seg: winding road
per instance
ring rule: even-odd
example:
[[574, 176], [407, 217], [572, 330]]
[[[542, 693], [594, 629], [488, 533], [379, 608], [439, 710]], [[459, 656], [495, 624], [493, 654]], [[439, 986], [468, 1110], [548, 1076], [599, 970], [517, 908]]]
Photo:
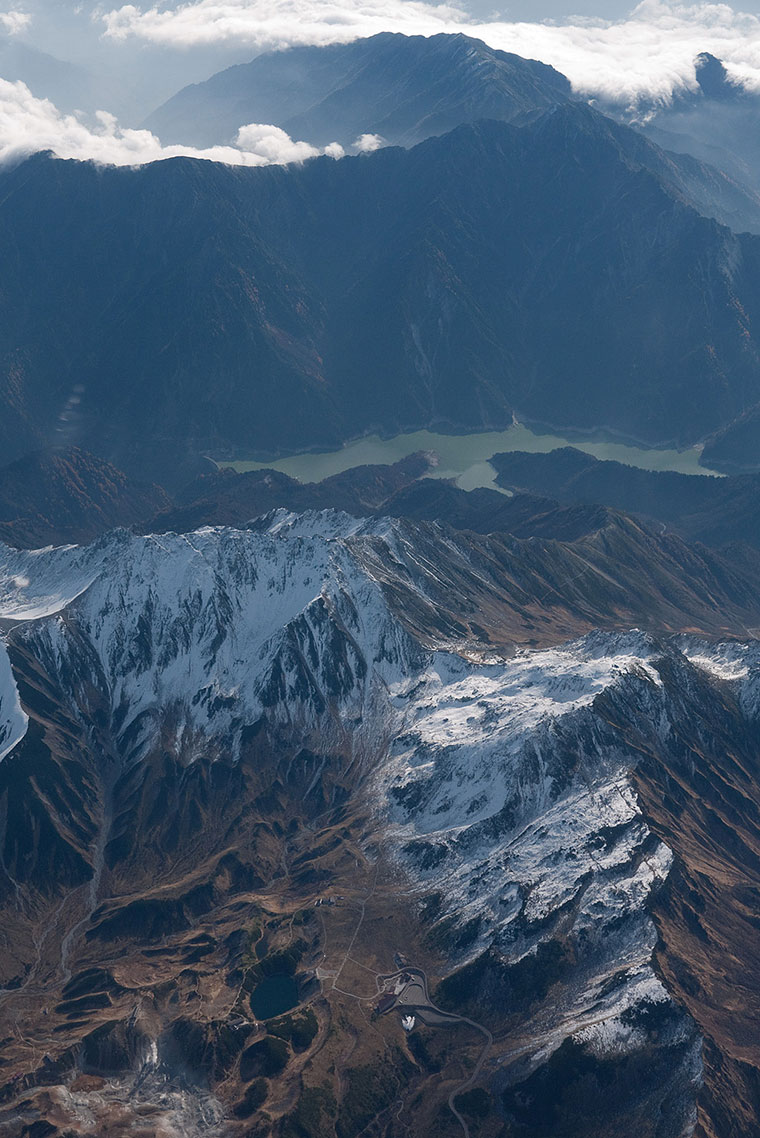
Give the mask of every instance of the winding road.
[[[377, 869], [372, 889], [359, 903], [359, 919], [337, 970], [318, 969], [317, 974], [322, 992], [334, 992], [364, 1003], [375, 1002], [391, 983], [405, 976], [409, 978], [397, 996], [392, 1008], [396, 1010], [403, 1009], [418, 1016], [428, 1027], [443, 1027], [464, 1024], [471, 1027], [484, 1036], [485, 1042], [472, 1072], [452, 1090], [447, 1100], [449, 1108], [461, 1126], [466, 1138], [470, 1138], [469, 1126], [456, 1105], [456, 1098], [474, 1084], [478, 1078], [494, 1041], [492, 1033], [484, 1026], [469, 1018], [444, 1011], [433, 1004], [430, 998], [427, 975], [422, 968], [406, 965], [389, 974], [381, 974], [350, 956], [364, 920], [367, 905], [377, 891]], [[349, 959], [375, 977], [376, 991], [373, 995], [363, 995], [347, 991], [337, 986], [337, 981]], [[327, 942], [327, 934], [322, 917], [324, 935]], [[330, 987], [326, 987], [327, 980], [331, 980]]]
[[430, 1000], [426, 973], [420, 968], [408, 966], [391, 975], [377, 978], [388, 982], [406, 974], [413, 978], [400, 993], [394, 1006], [408, 1008], [409, 1012], [417, 1014], [427, 1025], [431, 1027], [464, 1024], [472, 1027], [485, 1036], [486, 1041], [473, 1071], [466, 1079], [452, 1090], [448, 1099], [448, 1106], [462, 1127], [466, 1138], [470, 1138], [469, 1126], [455, 1104], [456, 1098], [476, 1082], [493, 1043], [493, 1034], [482, 1025], [466, 1017], [454, 1015], [437, 1008]]

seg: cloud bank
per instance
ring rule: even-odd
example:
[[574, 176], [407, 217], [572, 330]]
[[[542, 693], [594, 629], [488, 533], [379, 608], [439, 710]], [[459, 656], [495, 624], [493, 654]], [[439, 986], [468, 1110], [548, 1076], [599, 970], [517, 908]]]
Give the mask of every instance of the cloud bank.
[[19, 160], [34, 152], [52, 150], [58, 157], [89, 160], [121, 166], [142, 164], [179, 155], [208, 159], [233, 165], [256, 166], [300, 162], [323, 153], [335, 158], [342, 156], [344, 150], [335, 142], [320, 150], [305, 142], [292, 140], [282, 129], [272, 125], [252, 124], [241, 127], [234, 146], [221, 146], [205, 149], [163, 145], [150, 131], [122, 128], [113, 115], [100, 111], [89, 122], [82, 116], [61, 113], [50, 101], [36, 98], [23, 83], [0, 80], [0, 163]]
[[454, 6], [429, 4], [421, 0], [222, 0], [197, 0], [169, 9], [162, 4], [143, 10], [130, 3], [102, 15], [107, 35], [118, 40], [134, 36], [159, 44], [183, 47], [194, 47], [223, 43], [248, 43], [255, 47], [281, 47], [304, 43], [318, 45], [351, 40], [389, 30], [413, 34], [429, 34], [459, 26], [467, 21], [466, 12]]
[[17, 10], [13, 10], [8, 12], [0, 12], [0, 29], [10, 35], [15, 35], [20, 33], [28, 27], [32, 20], [31, 14]]
[[565, 23], [477, 22], [456, 6], [426, 3], [421, 0], [191, 0], [169, 10], [163, 5], [141, 8], [131, 3], [101, 15], [107, 36], [115, 40], [136, 37], [153, 43], [183, 48], [222, 43], [250, 44], [252, 49], [347, 41], [386, 30], [415, 34], [462, 31], [486, 41], [492, 46], [549, 63], [567, 75], [579, 93], [633, 103], [642, 98], [667, 100], [675, 89], [691, 88], [695, 85], [694, 58], [705, 50], [723, 59], [732, 77], [760, 91], [760, 18], [722, 3], [680, 3], [675, 0], [642, 0], [624, 20], [610, 21], [576, 18]]

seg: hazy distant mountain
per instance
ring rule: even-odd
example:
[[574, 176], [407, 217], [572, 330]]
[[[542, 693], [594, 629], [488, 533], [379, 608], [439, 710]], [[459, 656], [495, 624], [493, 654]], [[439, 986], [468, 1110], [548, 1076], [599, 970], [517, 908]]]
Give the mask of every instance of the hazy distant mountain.
[[696, 60], [696, 86], [694, 90], [676, 93], [671, 103], [640, 107], [639, 112], [639, 127], [650, 139], [668, 150], [691, 155], [723, 170], [742, 183], [760, 188], [760, 96], [731, 81], [722, 63], [709, 53], [704, 53]]
[[99, 95], [104, 93], [104, 81], [83, 67], [54, 57], [14, 38], [0, 39], [0, 78], [9, 81], [23, 81], [36, 97], [50, 99], [59, 109], [67, 111], [83, 108], [93, 109]]
[[1, 176], [0, 291], [1, 438], [9, 459], [59, 438], [85, 446], [137, 476], [180, 481], [176, 464], [201, 451], [239, 455], [335, 444], [379, 426], [390, 432], [436, 424], [467, 428], [508, 424], [514, 409], [529, 418], [583, 428], [606, 425], [651, 442], [698, 440], [760, 401], [760, 358], [754, 332], [760, 312], [760, 239], [735, 235], [693, 211], [673, 185], [638, 162], [642, 139], [584, 106], [570, 103], [521, 127], [493, 122], [462, 128], [410, 150], [392, 149], [345, 160], [318, 159], [299, 168], [240, 169], [183, 159], [137, 169], [114, 169], [38, 157]]
[[155, 107], [188, 83], [250, 58], [250, 50], [231, 43], [199, 45], [180, 51], [171, 46], [128, 40], [115, 40], [103, 34], [103, 5], [94, 0], [66, 3], [55, 0], [24, 0], [24, 4], [5, 4], [2, 8], [21, 11], [31, 17], [28, 29], [10, 37], [0, 28], [0, 78], [25, 82], [37, 96], [49, 98], [62, 110], [78, 109], [91, 113], [102, 110], [115, 114], [124, 125], [135, 126]]
[[490, 48], [481, 41], [459, 34], [428, 37], [383, 33], [351, 43], [317, 47], [297, 47], [263, 54], [251, 62], [224, 70], [205, 82], [188, 86], [150, 115], [145, 124], [165, 141], [206, 146], [233, 140], [240, 126], [253, 122], [274, 123], [293, 136], [320, 145], [336, 140], [350, 146], [361, 133], [377, 133], [387, 142], [410, 145], [461, 124], [485, 118], [511, 120], [523, 112], [546, 108], [572, 97], [569, 80], [549, 66]]

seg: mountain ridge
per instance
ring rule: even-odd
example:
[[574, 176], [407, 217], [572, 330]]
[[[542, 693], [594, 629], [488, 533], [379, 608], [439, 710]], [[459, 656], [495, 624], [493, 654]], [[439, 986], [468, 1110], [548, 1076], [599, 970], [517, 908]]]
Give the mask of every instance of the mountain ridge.
[[378, 134], [390, 144], [410, 145], [434, 134], [444, 133], [462, 122], [485, 118], [512, 118], [520, 113], [570, 98], [570, 85], [566, 78], [546, 64], [494, 49], [466, 35], [409, 36], [384, 31], [366, 39], [323, 47], [298, 47], [262, 54], [247, 64], [240, 64], [179, 92], [149, 116], [144, 125], [168, 142], [206, 146], [233, 141], [238, 129], [249, 122], [272, 122], [294, 136], [322, 146], [336, 140], [349, 147], [363, 134]]
[[645, 471], [616, 462], [599, 460], [574, 448], [563, 448], [545, 455], [532, 455], [522, 452], [494, 455], [491, 461], [499, 472], [498, 481], [503, 486], [557, 498], [562, 501], [602, 505], [636, 515], [672, 528], [687, 539], [718, 547], [741, 540], [757, 547], [760, 537], [756, 508], [758, 481], [756, 474], [734, 475], [723, 478], [679, 474], [671, 471]]

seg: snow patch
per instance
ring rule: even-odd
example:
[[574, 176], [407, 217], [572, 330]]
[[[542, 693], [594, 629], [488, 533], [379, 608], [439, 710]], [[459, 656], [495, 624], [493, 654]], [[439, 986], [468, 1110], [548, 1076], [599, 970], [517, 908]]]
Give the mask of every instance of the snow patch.
[[22, 708], [17, 687], [4, 641], [0, 638], [0, 761], [2, 761], [25, 736], [28, 724], [28, 717]]

